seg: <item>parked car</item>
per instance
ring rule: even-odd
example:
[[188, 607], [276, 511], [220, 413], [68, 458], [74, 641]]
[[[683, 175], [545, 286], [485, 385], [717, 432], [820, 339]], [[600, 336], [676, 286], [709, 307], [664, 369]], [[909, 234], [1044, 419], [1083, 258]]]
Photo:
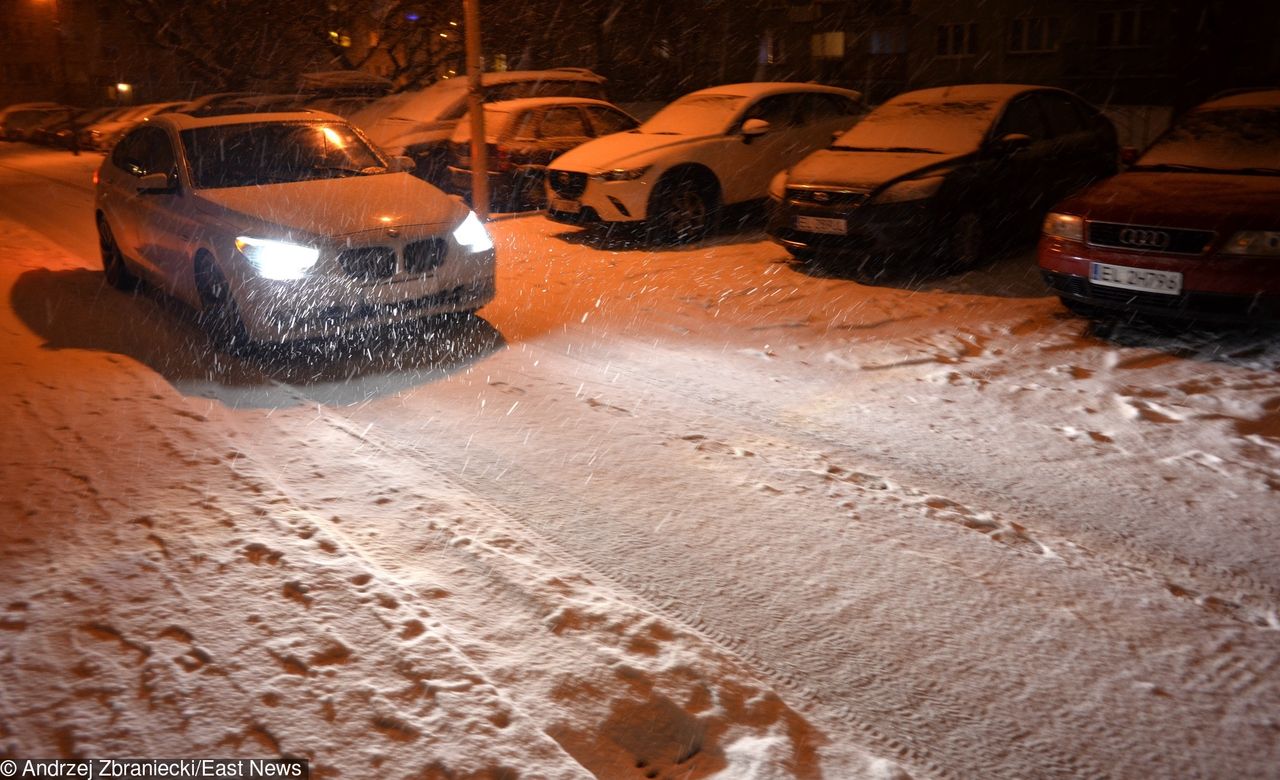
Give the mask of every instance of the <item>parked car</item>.
[[[467, 112], [467, 80], [461, 76], [438, 81], [425, 89], [385, 96], [352, 115], [351, 122], [361, 129], [377, 144], [392, 154], [411, 156], [416, 162], [415, 174], [433, 183], [445, 184], [448, 179], [449, 140], [459, 120]], [[485, 102], [496, 102], [528, 97], [560, 96], [585, 97], [606, 100], [603, 77], [581, 67], [544, 70], [486, 73], [481, 76]]]
[[[497, 102], [485, 105], [485, 126], [491, 203], [496, 211], [513, 211], [532, 207], [540, 208], [544, 200], [543, 177], [548, 164], [565, 152], [590, 140], [637, 127], [639, 122], [621, 109], [607, 102], [585, 98], [546, 97]], [[450, 189], [469, 198], [472, 189], [471, 130], [468, 114], [459, 121], [450, 140]]]
[[29, 133], [29, 140], [33, 143], [49, 146], [60, 146], [66, 148], [71, 148], [71, 134], [72, 128], [77, 128], [88, 122], [95, 121], [111, 112], [113, 107], [98, 108], [77, 110], [69, 115], [61, 115], [34, 128]]
[[135, 125], [151, 116], [172, 112], [186, 105], [185, 101], [148, 104], [108, 116], [99, 121], [80, 130], [80, 144], [82, 148], [105, 151], [113, 147], [120, 137]]
[[1075, 95], [1059, 89], [1022, 85], [980, 84], [920, 90], [899, 95], [878, 107], [828, 147], [806, 158], [771, 184], [772, 209], [767, 233], [796, 257], [805, 258], [819, 254], [925, 258], [942, 265], [963, 267], [976, 264], [993, 245], [1033, 237], [1042, 214], [1060, 197], [1117, 170], [1119, 153], [1114, 127], [1099, 111]]
[[1209, 321], [1280, 321], [1280, 90], [1266, 90], [1234, 95], [1202, 104], [1183, 115], [1127, 171], [1058, 204], [1046, 218], [1037, 258], [1046, 281], [1068, 308], [1087, 315], [1124, 316], [1139, 315]]
[[387, 157], [340, 117], [310, 112], [197, 118], [177, 112], [155, 117], [127, 133], [104, 160], [96, 175], [96, 219], [106, 280], [117, 288], [129, 288], [143, 278], [197, 308], [216, 340], [231, 351], [254, 344], [332, 335], [444, 313], [475, 311], [494, 296], [495, 252], [485, 228], [461, 201], [402, 171], [411, 161]]
[[390, 80], [360, 71], [349, 70], [304, 73], [299, 77], [298, 88], [303, 107], [335, 114], [348, 118], [377, 99], [390, 93], [394, 85]]
[[30, 141], [32, 133], [45, 124], [62, 121], [81, 109], [68, 106], [60, 106], [30, 108], [15, 110], [7, 113], [4, 119], [3, 126], [0, 130], [3, 134], [3, 139], [11, 141]]
[[830, 143], [833, 133], [849, 128], [863, 112], [858, 92], [812, 84], [768, 82], [718, 86], [694, 92], [669, 104], [633, 131], [586, 143], [560, 157], [548, 170], [548, 217], [567, 224], [649, 222], [666, 240], [696, 241], [714, 229], [721, 206], [765, 198], [769, 182], [776, 173]]

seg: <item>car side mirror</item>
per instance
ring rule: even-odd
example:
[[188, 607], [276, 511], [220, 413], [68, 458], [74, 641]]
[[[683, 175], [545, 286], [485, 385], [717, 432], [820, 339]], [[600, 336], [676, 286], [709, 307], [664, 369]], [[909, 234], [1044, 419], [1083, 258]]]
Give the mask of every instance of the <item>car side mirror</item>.
[[770, 130], [770, 123], [766, 120], [755, 118], [745, 120], [741, 127], [741, 132], [746, 142], [750, 143], [753, 139], [766, 133]]
[[1008, 156], [1028, 147], [1033, 142], [1029, 135], [1022, 133], [1007, 133], [994, 141], [991, 145], [991, 149], [997, 156]]
[[411, 172], [415, 170], [417, 166], [416, 161], [411, 157], [403, 155], [399, 155], [391, 158], [388, 171], [393, 172]]
[[1134, 165], [1140, 156], [1140, 152], [1136, 147], [1130, 146], [1122, 146], [1120, 149], [1120, 162], [1126, 167]]
[[137, 191], [141, 194], [159, 194], [172, 192], [175, 188], [170, 175], [162, 172], [157, 172], [144, 175], [138, 179], [136, 185]]

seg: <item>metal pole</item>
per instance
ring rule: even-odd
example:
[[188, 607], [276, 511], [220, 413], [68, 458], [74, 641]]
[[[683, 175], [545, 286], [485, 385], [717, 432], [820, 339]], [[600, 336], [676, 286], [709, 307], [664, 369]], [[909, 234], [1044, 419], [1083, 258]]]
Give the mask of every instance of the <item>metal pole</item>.
[[[56, 50], [59, 66], [64, 105], [71, 107], [71, 91], [70, 77], [66, 59], [63, 27], [61, 23], [58, 0], [53, 0], [52, 5]], [[74, 155], [79, 155], [80, 151], [77, 136], [77, 130], [74, 112], [70, 117], [69, 127], [71, 132], [71, 150]]]
[[484, 125], [482, 76], [484, 61], [481, 46], [478, 0], [464, 0], [465, 50], [468, 69], [468, 98], [471, 132], [472, 206], [482, 222], [488, 220], [490, 206], [487, 149]]

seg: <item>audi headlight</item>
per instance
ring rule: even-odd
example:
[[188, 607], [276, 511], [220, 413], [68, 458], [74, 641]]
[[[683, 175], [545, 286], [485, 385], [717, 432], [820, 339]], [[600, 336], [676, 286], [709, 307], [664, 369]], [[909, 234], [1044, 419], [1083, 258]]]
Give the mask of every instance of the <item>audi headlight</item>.
[[768, 186], [767, 192], [769, 197], [775, 200], [782, 201], [785, 196], [785, 188], [789, 170], [784, 170], [775, 175], [771, 180]]
[[453, 238], [458, 244], [473, 253], [483, 252], [493, 249], [494, 245], [487, 231], [477, 216], [474, 211], [470, 211], [465, 219], [453, 232]]
[[638, 179], [644, 175], [649, 169], [650, 165], [631, 168], [619, 168], [610, 170], [596, 175], [596, 178], [606, 181], [633, 181]]
[[1232, 235], [1222, 251], [1226, 254], [1273, 257], [1280, 256], [1280, 231], [1254, 231], [1239, 231]]
[[314, 266], [319, 257], [319, 249], [281, 241], [239, 236], [235, 242], [236, 248], [264, 278], [278, 280], [288, 280], [301, 278]]
[[921, 201], [932, 197], [939, 189], [945, 177], [941, 176], [930, 176], [902, 181], [890, 186], [875, 196], [873, 200], [874, 204], [884, 204]]
[[1080, 216], [1051, 212], [1046, 216], [1042, 228], [1043, 233], [1047, 236], [1075, 241], [1084, 241], [1084, 221]]

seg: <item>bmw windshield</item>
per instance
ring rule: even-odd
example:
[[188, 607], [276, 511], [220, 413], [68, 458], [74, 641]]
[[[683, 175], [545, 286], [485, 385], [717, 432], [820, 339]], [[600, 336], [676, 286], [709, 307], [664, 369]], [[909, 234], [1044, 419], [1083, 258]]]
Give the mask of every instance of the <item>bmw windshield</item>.
[[252, 186], [361, 175], [386, 172], [386, 163], [349, 125], [333, 122], [268, 122], [211, 126], [183, 131], [180, 135], [186, 156], [190, 164], [193, 186], [198, 189]]

